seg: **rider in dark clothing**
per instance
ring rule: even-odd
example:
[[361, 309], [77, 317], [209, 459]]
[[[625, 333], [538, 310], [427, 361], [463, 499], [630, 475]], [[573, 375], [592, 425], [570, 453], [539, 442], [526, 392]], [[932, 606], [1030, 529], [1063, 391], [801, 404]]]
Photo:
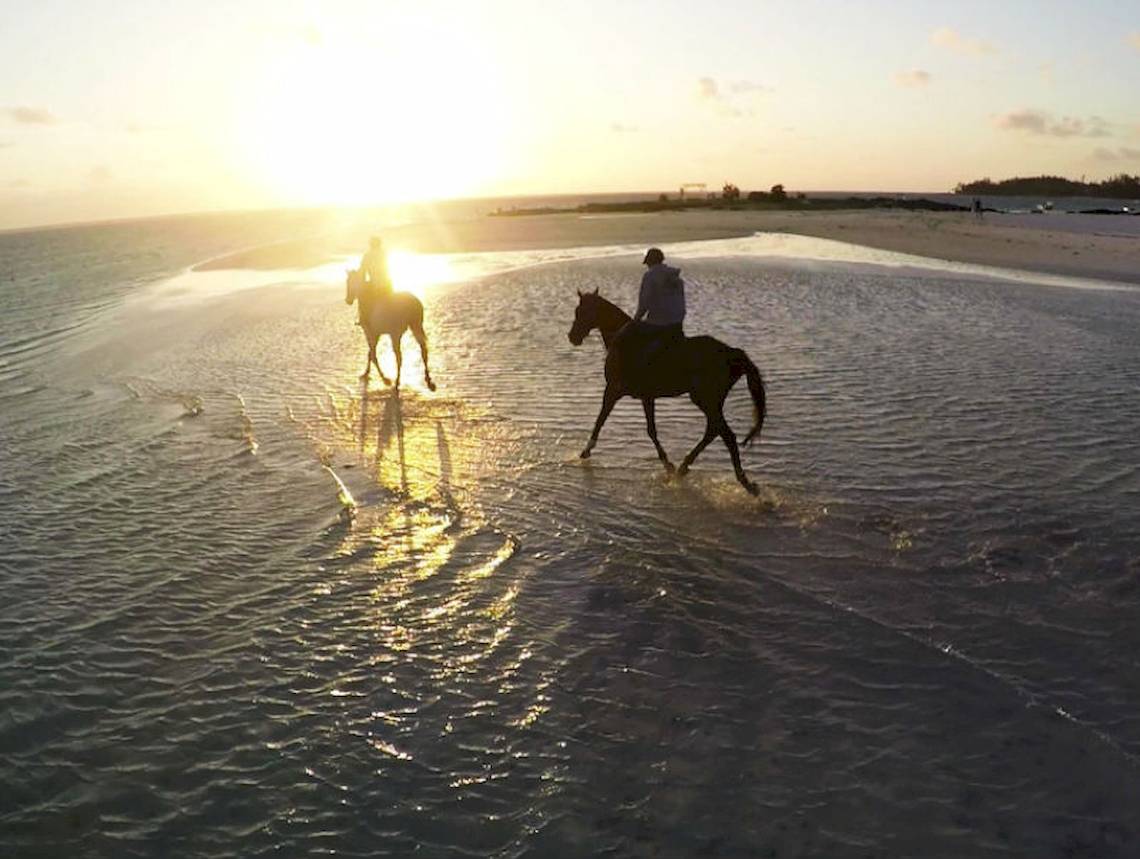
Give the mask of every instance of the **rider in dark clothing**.
[[361, 270], [364, 275], [368, 294], [373, 297], [386, 296], [391, 294], [393, 287], [388, 271], [386, 256], [381, 239], [374, 235], [370, 240], [369, 248], [362, 258], [361, 265]]
[[632, 321], [639, 324], [644, 317], [644, 325], [653, 333], [669, 339], [682, 335], [682, 324], [686, 313], [684, 287], [679, 269], [665, 264], [663, 252], [657, 248], [650, 248], [642, 261], [648, 268], [642, 277], [637, 308]]
[[633, 318], [618, 334], [614, 344], [638, 364], [645, 365], [651, 364], [660, 352], [684, 340], [682, 324], [686, 312], [684, 286], [679, 269], [665, 264], [663, 252], [657, 248], [649, 248], [642, 262], [648, 267], [642, 278], [637, 307]]

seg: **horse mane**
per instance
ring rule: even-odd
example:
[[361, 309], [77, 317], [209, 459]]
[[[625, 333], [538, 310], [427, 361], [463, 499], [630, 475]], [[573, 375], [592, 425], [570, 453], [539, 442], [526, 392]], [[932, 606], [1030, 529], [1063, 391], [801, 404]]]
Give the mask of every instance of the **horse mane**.
[[623, 322], [633, 318], [621, 308], [621, 307], [605, 298], [596, 291], [582, 294], [582, 298], [596, 301], [605, 309], [618, 316], [623, 318]]

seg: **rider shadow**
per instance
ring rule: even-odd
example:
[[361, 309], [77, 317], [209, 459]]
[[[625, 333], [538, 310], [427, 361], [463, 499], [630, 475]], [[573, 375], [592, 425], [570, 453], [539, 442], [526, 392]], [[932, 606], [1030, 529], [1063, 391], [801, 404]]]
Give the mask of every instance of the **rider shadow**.
[[401, 489], [406, 493], [408, 485], [402, 404], [398, 390], [377, 391], [369, 392], [364, 388], [361, 393], [359, 411], [359, 422], [357, 434], [358, 451], [362, 454], [367, 454], [369, 449], [371, 414], [371, 406], [374, 400], [383, 400], [383, 405], [376, 428], [375, 443], [375, 461], [378, 472], [390, 444], [395, 438]]
[[361, 386], [359, 413], [358, 449], [361, 454], [365, 453], [367, 446], [367, 442], [370, 400], [367, 386], [367, 382], [363, 382]]
[[449, 443], [441, 421], [437, 418], [435, 422], [438, 460], [439, 464], [439, 474], [438, 491], [448, 509], [458, 512], [459, 506], [456, 502], [452, 493], [452, 484], [453, 466]]
[[405, 432], [400, 394], [398, 390], [394, 389], [386, 396], [380, 424], [377, 431], [376, 459], [379, 466], [391, 440], [395, 437], [400, 478], [400, 491], [406, 496], [409, 490], [404, 433]]

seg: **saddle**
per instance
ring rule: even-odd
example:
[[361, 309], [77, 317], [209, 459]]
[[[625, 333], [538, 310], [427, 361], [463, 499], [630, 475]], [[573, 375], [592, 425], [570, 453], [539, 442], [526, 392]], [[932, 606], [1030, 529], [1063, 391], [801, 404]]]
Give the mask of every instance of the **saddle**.
[[678, 362], [682, 359], [686, 338], [680, 325], [664, 327], [635, 322], [624, 331], [615, 346], [624, 372], [635, 378], [655, 375], [676, 370]]

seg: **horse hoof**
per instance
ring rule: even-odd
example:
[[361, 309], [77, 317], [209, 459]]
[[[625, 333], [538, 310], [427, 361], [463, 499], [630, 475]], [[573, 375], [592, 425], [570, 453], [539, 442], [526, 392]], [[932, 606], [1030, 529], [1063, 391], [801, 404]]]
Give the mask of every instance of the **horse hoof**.
[[674, 465], [670, 462], [664, 462], [664, 467], [667, 474], [672, 475], [676, 473], [676, 469]]
[[370, 379], [369, 373], [362, 373], [358, 378], [362, 381], [366, 382]]
[[750, 495], [754, 496], [758, 496], [759, 492], [758, 485], [750, 481], [744, 481], [743, 485], [745, 489]]
[[587, 459], [591, 457], [591, 450], [587, 448], [583, 450], [580, 454], [580, 459]]
[[683, 477], [687, 474], [689, 470], [689, 466], [683, 463], [677, 468], [675, 473], [678, 478]]
[[427, 380], [426, 383], [428, 390], [433, 392], [436, 391], [436, 385], [432, 380]]

